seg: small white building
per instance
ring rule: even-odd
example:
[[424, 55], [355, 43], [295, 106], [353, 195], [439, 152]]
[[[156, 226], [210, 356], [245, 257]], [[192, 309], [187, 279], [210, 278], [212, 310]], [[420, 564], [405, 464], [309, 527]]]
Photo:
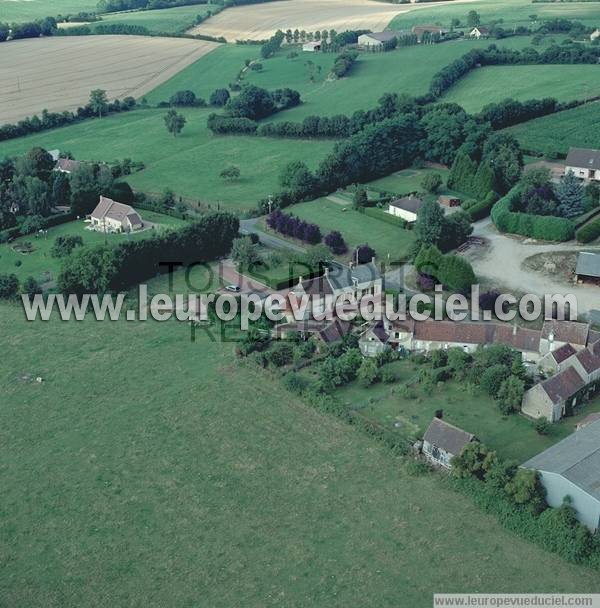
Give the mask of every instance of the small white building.
[[595, 31], [590, 34], [590, 41], [594, 41], [595, 40], [600, 39], [600, 29], [596, 29]]
[[472, 29], [469, 34], [469, 37], [477, 39], [485, 38], [489, 37], [491, 31], [487, 28], [482, 26], [477, 26]]
[[362, 34], [358, 36], [358, 45], [371, 49], [382, 49], [385, 43], [390, 41], [403, 34], [400, 32], [388, 30], [385, 31]]
[[413, 195], [393, 200], [388, 203], [388, 209], [387, 213], [403, 219], [408, 223], [412, 223], [416, 221], [420, 210], [423, 205], [423, 201], [419, 198]]
[[302, 47], [302, 51], [305, 52], [316, 52], [321, 50], [322, 46], [322, 45], [321, 41], [311, 41], [303, 43]]
[[565, 174], [572, 170], [575, 176], [586, 181], [600, 181], [600, 150], [595, 149], [575, 148], [570, 148], [565, 163]]
[[99, 203], [90, 216], [91, 226], [94, 229], [103, 232], [131, 232], [139, 230], [143, 228], [143, 222], [139, 214], [131, 206], [114, 201], [101, 195]]
[[474, 435], [446, 422], [439, 418], [434, 418], [428, 428], [424, 436], [422, 451], [426, 458], [435, 465], [439, 465], [448, 469], [452, 468], [451, 459], [456, 456], [460, 456], [462, 452], [467, 445], [476, 440]]

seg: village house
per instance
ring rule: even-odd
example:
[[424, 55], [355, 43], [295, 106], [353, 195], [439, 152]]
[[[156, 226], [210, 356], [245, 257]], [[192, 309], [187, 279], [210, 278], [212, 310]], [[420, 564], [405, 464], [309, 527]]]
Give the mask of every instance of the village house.
[[490, 32], [489, 28], [481, 26], [476, 26], [470, 31], [469, 36], [472, 38], [478, 39], [485, 38], [489, 37], [490, 33]]
[[378, 322], [367, 329], [359, 338], [359, 347], [364, 357], [374, 357], [390, 349], [388, 342], [389, 336], [384, 326], [383, 322]]
[[428, 36], [427, 35], [442, 39], [449, 33], [449, 30], [433, 25], [423, 25], [421, 26], [416, 26], [412, 27], [411, 32], [417, 36], [417, 40], [419, 43], [423, 41], [424, 36]]
[[546, 491], [546, 500], [550, 506], [560, 507], [568, 496], [571, 506], [575, 509], [578, 519], [592, 531], [596, 531], [600, 526], [600, 420], [596, 420], [523, 464], [523, 468], [539, 471], [541, 481]]
[[579, 252], [577, 260], [576, 270], [575, 273], [577, 281], [583, 283], [591, 283], [600, 285], [600, 254], [589, 252]]
[[540, 353], [544, 355], [569, 343], [575, 350], [580, 350], [584, 348], [588, 345], [590, 336], [590, 325], [587, 323], [571, 321], [548, 320], [544, 322], [541, 333], [540, 346]]
[[309, 41], [302, 44], [302, 51], [305, 52], [316, 52], [321, 50], [322, 46], [322, 45], [321, 41]]
[[54, 169], [54, 171], [70, 174], [78, 170], [82, 164], [78, 161], [66, 158], [59, 158], [56, 162]]
[[565, 174], [571, 171], [579, 178], [585, 181], [600, 181], [600, 150], [580, 148], [570, 148], [565, 163]]
[[362, 34], [358, 36], [358, 44], [363, 47], [368, 48], [371, 50], [383, 50], [384, 44], [403, 34], [399, 32], [388, 30], [380, 32], [375, 32]]
[[92, 229], [103, 232], [132, 232], [143, 228], [143, 222], [140, 216], [131, 206], [114, 201], [104, 196], [100, 196], [100, 201], [90, 216], [90, 223]]
[[460, 456], [465, 447], [470, 443], [476, 440], [474, 435], [446, 422], [439, 418], [434, 418], [428, 428], [424, 435], [422, 451], [424, 455], [431, 463], [450, 469], [452, 468], [451, 461], [453, 457]]
[[419, 212], [424, 203], [421, 199], [411, 194], [410, 196], [392, 200], [388, 204], [388, 208], [387, 213], [403, 219], [408, 223], [413, 223], [417, 220]]

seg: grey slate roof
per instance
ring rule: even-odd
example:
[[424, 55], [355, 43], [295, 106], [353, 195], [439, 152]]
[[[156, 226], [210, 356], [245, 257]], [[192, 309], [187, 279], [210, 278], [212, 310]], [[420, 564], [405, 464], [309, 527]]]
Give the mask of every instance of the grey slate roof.
[[378, 41], [383, 43], [391, 40], [396, 37], [401, 35], [405, 32], [400, 32], [388, 30], [380, 32], [374, 32], [365, 34], [365, 35]]
[[456, 427], [438, 418], [434, 418], [428, 428], [424, 436], [424, 441], [436, 446], [455, 456], [459, 456], [465, 446], [475, 439], [474, 435]]
[[530, 469], [555, 473], [560, 475], [600, 501], [600, 419], [571, 435], [525, 463], [523, 467]]
[[591, 277], [600, 278], [600, 254], [589, 252], [580, 252], [577, 259], [576, 272], [577, 276], [582, 275]]
[[388, 205], [398, 208], [417, 214], [420, 209], [423, 205], [423, 201], [417, 197], [410, 195], [412, 196], [392, 200]]
[[600, 169], [600, 150], [580, 148], [570, 148], [567, 158], [565, 162], [566, 166], [589, 169], [598, 170]]
[[585, 387], [586, 383], [574, 367], [569, 366], [564, 370], [542, 382], [541, 386], [551, 400], [554, 404], [566, 401], [572, 397], [580, 390]]
[[142, 226], [143, 224], [139, 214], [131, 206], [117, 202], [109, 198], [100, 195], [99, 203], [93, 211], [91, 217], [100, 221], [107, 218], [123, 223], [127, 217], [133, 226]]

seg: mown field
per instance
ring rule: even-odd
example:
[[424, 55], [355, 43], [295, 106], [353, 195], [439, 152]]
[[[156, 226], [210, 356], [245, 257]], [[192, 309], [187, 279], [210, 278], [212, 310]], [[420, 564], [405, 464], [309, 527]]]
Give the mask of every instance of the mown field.
[[178, 7], [168, 9], [152, 10], [126, 13], [108, 14], [102, 16], [102, 21], [91, 24], [92, 29], [99, 25], [125, 24], [130, 25], [142, 26], [148, 29], [151, 33], [160, 34], [169, 34], [182, 33], [195, 24], [196, 15], [206, 15], [211, 13], [211, 5], [204, 4]]
[[535, 65], [533, 66], [491, 66], [476, 70], [461, 80], [444, 95], [442, 101], [455, 102], [469, 112], [477, 112], [486, 104], [499, 101], [502, 95], [518, 100], [539, 99], [552, 96], [560, 101], [568, 101], [593, 97], [600, 95], [600, 66], [594, 65]]
[[[128, 234], [105, 234], [85, 229], [88, 225], [83, 220], [71, 222], [50, 228], [44, 236], [32, 235], [23, 236], [10, 243], [0, 244], [0, 273], [15, 273], [21, 281], [31, 276], [41, 284], [55, 280], [63, 260], [52, 257], [50, 252], [57, 237], [62, 236], [81, 236], [85, 246], [92, 246], [102, 244], [116, 244], [125, 240], [141, 239], [156, 234], [158, 230], [183, 225], [183, 221], [173, 217], [144, 210], [139, 210], [140, 214], [145, 222], [150, 222], [156, 226], [152, 229]], [[22, 253], [18, 250], [25, 243], [31, 243], [33, 250], [29, 253]]]
[[590, 26], [598, 26], [598, 8], [595, 2], [573, 2], [533, 3], [529, 0], [478, 0], [470, 3], [451, 3], [440, 6], [429, 6], [421, 10], [402, 13], [393, 19], [389, 25], [389, 29], [406, 29], [418, 24], [432, 23], [450, 27], [452, 18], [458, 18], [461, 22], [461, 27], [466, 29], [467, 15], [470, 10], [475, 10], [480, 14], [482, 26], [492, 21], [502, 21], [501, 25], [506, 29], [521, 25], [532, 27], [539, 25], [543, 20], [561, 18], [581, 21]]
[[318, 224], [323, 234], [336, 229], [341, 232], [350, 248], [367, 243], [374, 248], [379, 258], [383, 260], [391, 259], [396, 260], [405, 257], [414, 239], [412, 231], [403, 229], [383, 221], [360, 213], [352, 209], [351, 201], [346, 205], [333, 202], [325, 197], [314, 201], [297, 204], [287, 208], [286, 212], [290, 212], [304, 220]]
[[494, 519], [481, 513], [468, 499], [451, 492], [438, 477], [409, 477], [389, 451], [351, 427], [306, 407], [263, 374], [257, 383], [256, 371], [232, 359], [233, 345], [200, 338], [192, 344], [186, 324], [120, 322], [26, 323], [19, 308], [3, 304], [0, 317], [4, 354], [0, 368], [0, 443], [4, 449], [0, 480], [4, 492], [0, 514], [0, 605], [36, 608], [141, 605], [151, 607], [195, 605], [229, 608], [233, 606], [319, 605], [354, 606], [359, 593], [362, 607], [398, 606], [398, 602], [418, 608], [431, 606], [432, 592], [537, 592], [599, 592], [598, 573], [570, 565], [503, 530]]
[[530, 121], [507, 129], [511, 133], [518, 139], [524, 149], [543, 153], [550, 149], [566, 154], [570, 146], [598, 148], [600, 140], [600, 102], [594, 102], [583, 106]]
[[97, 5], [97, 0], [0, 0], [0, 21], [15, 22], [19, 22], [33, 20], [43, 18], [47, 16], [55, 16], [59, 14], [70, 14], [77, 13], [81, 11], [92, 11], [96, 9]]
[[[71, 152], [77, 159], [109, 161], [126, 158], [144, 162], [146, 169], [128, 177], [127, 181], [135, 188], [158, 194], [168, 187], [180, 195], [211, 204], [239, 210], [252, 208], [260, 198], [279, 190], [278, 179], [283, 164], [292, 160], [305, 160], [313, 169], [333, 147], [333, 141], [292, 140], [237, 136], [215, 136], [206, 127], [206, 119], [212, 109], [195, 109], [182, 111], [188, 121], [181, 135], [176, 138], [167, 132], [163, 120], [166, 110], [149, 109], [129, 112], [100, 119], [94, 119], [59, 129], [0, 143], [0, 157], [21, 154], [35, 146]], [[233, 181], [226, 181], [218, 175], [223, 168], [233, 164], [240, 168], [242, 177]]]

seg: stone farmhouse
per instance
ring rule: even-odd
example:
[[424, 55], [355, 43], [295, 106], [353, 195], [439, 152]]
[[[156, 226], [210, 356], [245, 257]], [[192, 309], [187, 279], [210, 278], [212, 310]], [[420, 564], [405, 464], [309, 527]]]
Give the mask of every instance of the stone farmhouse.
[[570, 500], [571, 504], [576, 511], [578, 519], [593, 531], [600, 529], [600, 419], [596, 419], [571, 435], [523, 464], [525, 468], [539, 471], [541, 481], [546, 491], [546, 500], [550, 506], [557, 507], [562, 505], [567, 496]]
[[600, 150], [580, 148], [570, 148], [565, 163], [565, 174], [571, 171], [579, 178], [585, 181], [600, 181]]
[[452, 469], [451, 460], [454, 456], [459, 456], [467, 445], [476, 440], [474, 435], [446, 422], [439, 418], [434, 418], [424, 435], [422, 453], [432, 464], [441, 466], [448, 469]]
[[101, 195], [98, 204], [90, 216], [90, 225], [92, 229], [103, 232], [132, 232], [142, 229], [144, 225], [140, 215], [131, 206], [117, 202]]

